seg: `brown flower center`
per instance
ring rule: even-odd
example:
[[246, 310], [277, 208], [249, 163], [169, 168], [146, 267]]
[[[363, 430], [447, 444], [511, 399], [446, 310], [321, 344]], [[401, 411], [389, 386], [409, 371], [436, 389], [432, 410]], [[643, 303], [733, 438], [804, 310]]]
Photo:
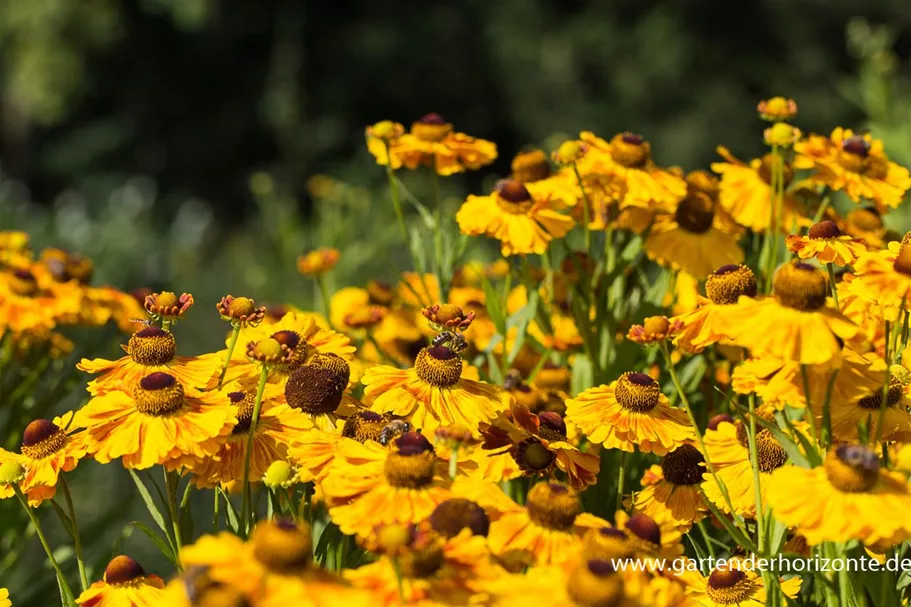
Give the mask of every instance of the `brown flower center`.
[[127, 584], [138, 578], [144, 577], [146, 575], [144, 570], [138, 562], [128, 556], [120, 555], [113, 558], [106, 567], [103, 578], [106, 583], [112, 585], [120, 585]]
[[442, 542], [439, 537], [429, 537], [415, 545], [411, 546], [411, 549], [400, 557], [399, 564], [403, 576], [412, 579], [428, 578], [438, 572], [445, 562], [445, 556]]
[[159, 366], [169, 364], [176, 355], [176, 340], [172, 333], [153, 326], [148, 326], [133, 334], [128, 343], [127, 349], [132, 360], [137, 363], [144, 366]]
[[661, 531], [660, 527], [655, 520], [641, 513], [636, 513], [631, 515], [625, 526], [627, 531], [640, 540], [646, 543], [648, 549], [653, 549], [661, 545]]
[[534, 203], [533, 199], [529, 191], [521, 182], [511, 179], [504, 179], [497, 182], [495, 189], [495, 198], [498, 208], [507, 213], [517, 215], [524, 215], [531, 209]]
[[249, 541], [253, 544], [253, 556], [268, 569], [273, 572], [280, 573], [293, 573], [301, 570], [310, 563], [312, 556], [312, 540], [310, 530], [299, 526], [288, 520], [281, 519], [261, 522], [254, 528]]
[[16, 270], [12, 272], [11, 277], [8, 283], [10, 289], [17, 295], [24, 297], [33, 297], [39, 292], [38, 284], [32, 273], [27, 270]]
[[133, 396], [137, 410], [141, 413], [155, 417], [167, 416], [178, 411], [183, 407], [185, 399], [183, 386], [175, 377], [167, 373], [155, 372], [142, 378], [134, 390]]
[[897, 256], [893, 266], [896, 271], [907, 276], [911, 276], [911, 247], [902, 246]]
[[453, 126], [437, 113], [431, 113], [424, 116], [412, 124], [411, 130], [411, 134], [423, 141], [434, 142], [439, 142], [444, 140], [447, 136], [453, 132]]
[[570, 572], [567, 581], [566, 590], [574, 605], [581, 607], [607, 607], [622, 604], [624, 596], [624, 584], [622, 576], [616, 573], [612, 563], [607, 560], [594, 559], [578, 563]]
[[825, 306], [828, 289], [828, 284], [826, 275], [812, 266], [804, 263], [788, 263], [781, 267], [774, 276], [773, 283], [774, 294], [783, 305], [805, 312], [816, 310]]
[[560, 414], [552, 411], [544, 411], [538, 415], [539, 423], [538, 434], [547, 441], [565, 441], [567, 438], [567, 430], [565, 422]]
[[582, 554], [585, 558], [607, 560], [626, 558], [632, 556], [633, 548], [628, 535], [625, 531], [614, 527], [603, 527], [599, 529], [590, 529], [583, 538]]
[[28, 424], [24, 432], [21, 447], [21, 453], [32, 460], [39, 460], [55, 454], [66, 446], [67, 440], [65, 432], [52, 422], [45, 419], [37, 419]]
[[675, 485], [694, 485], [702, 482], [702, 476], [705, 469], [703, 454], [695, 447], [688, 444], [684, 444], [665, 456], [661, 464], [662, 472], [666, 480]]
[[531, 521], [548, 529], [560, 531], [567, 531], [572, 528], [576, 518], [582, 511], [580, 499], [577, 492], [564, 484], [556, 482], [542, 482], [533, 486], [528, 494], [526, 504], [528, 515]]
[[279, 371], [285, 373], [290, 373], [302, 366], [307, 360], [312, 350], [311, 346], [296, 332], [288, 330], [284, 330], [272, 334], [271, 338], [287, 348], [290, 352], [290, 356], [275, 367]]
[[628, 411], [636, 413], [647, 413], [656, 407], [660, 398], [660, 389], [656, 381], [646, 374], [638, 372], [629, 372], [620, 376], [615, 386], [615, 398], [622, 407]]
[[255, 404], [255, 393], [252, 391], [236, 391], [228, 394], [229, 399], [236, 409], [235, 415], [238, 420], [232, 431], [233, 436], [247, 433], [251, 425]]
[[[901, 402], [904, 390], [904, 386], [898, 378], [890, 375], [890, 384], [887, 394], [886, 407], [894, 407]], [[882, 390], [877, 388], [872, 394], [860, 399], [857, 403], [858, 406], [866, 410], [879, 410], [882, 405]]]
[[[786, 463], [788, 457], [787, 453], [780, 443], [768, 429], [758, 429], [755, 438], [756, 444], [758, 465], [760, 472], [769, 473], [782, 466]], [[737, 422], [737, 436], [740, 443], [743, 447], [749, 450], [749, 441], [748, 430], [744, 424]]]
[[749, 596], [753, 585], [747, 574], [737, 569], [725, 568], [717, 568], [711, 572], [707, 580], [706, 592], [713, 601], [725, 605], [737, 605], [741, 603]]
[[755, 297], [757, 293], [757, 282], [754, 274], [750, 268], [744, 265], [736, 265], [730, 264], [721, 267], [716, 270], [707, 278], [705, 287], [706, 293], [713, 303], [721, 305], [735, 304], [741, 296]]
[[392, 420], [392, 416], [388, 413], [380, 414], [373, 411], [365, 410], [360, 410], [351, 415], [345, 422], [342, 432], [343, 436], [354, 439], [361, 443], [364, 443], [369, 440], [378, 442], [387, 424]]
[[347, 383], [347, 374], [340, 376], [329, 369], [314, 366], [307, 364], [292, 372], [288, 378], [284, 391], [286, 401], [291, 407], [312, 415], [327, 414], [335, 412], [341, 402]]
[[518, 443], [514, 452], [514, 459], [521, 470], [529, 474], [543, 474], [550, 470], [556, 460], [556, 455], [551, 451], [536, 437], [530, 437]]
[[426, 383], [438, 388], [447, 388], [455, 385], [460, 381], [462, 370], [462, 361], [460, 356], [445, 346], [423, 347], [415, 360], [415, 371], [419, 378]]
[[484, 509], [475, 502], [460, 498], [452, 498], [440, 504], [435, 508], [429, 519], [431, 527], [438, 533], [446, 538], [456, 537], [463, 529], [469, 529], [473, 535], [488, 536], [490, 521]]
[[615, 135], [611, 140], [610, 145], [610, 154], [613, 161], [623, 166], [630, 168], [640, 168], [646, 165], [650, 157], [650, 145], [639, 135], [627, 132], [622, 134]]
[[546, 154], [541, 149], [536, 149], [520, 153], [512, 160], [512, 178], [521, 183], [527, 183], [539, 181], [548, 178], [551, 173], [551, 168]]
[[810, 227], [808, 234], [809, 239], [826, 239], [835, 238], [840, 235], [840, 231], [835, 222], [828, 220], [824, 220]]
[[824, 468], [828, 479], [835, 488], [843, 492], [856, 493], [869, 491], [874, 487], [879, 477], [880, 464], [876, 453], [864, 445], [856, 445], [842, 444], [830, 451], [825, 459]]
[[696, 234], [703, 234], [711, 229], [714, 219], [714, 204], [709, 196], [701, 192], [696, 192], [689, 195], [679, 203], [674, 216], [675, 220], [681, 228], [688, 232]]

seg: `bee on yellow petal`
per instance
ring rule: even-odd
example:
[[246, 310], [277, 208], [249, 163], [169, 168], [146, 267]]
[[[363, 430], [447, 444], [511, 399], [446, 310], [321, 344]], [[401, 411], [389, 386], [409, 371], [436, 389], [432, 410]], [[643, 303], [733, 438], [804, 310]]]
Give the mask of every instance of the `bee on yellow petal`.
[[501, 251], [504, 256], [517, 255], [544, 254], [553, 238], [561, 238], [573, 227], [573, 219], [556, 211], [550, 197], [536, 198], [526, 186], [514, 180], [501, 180], [492, 194], [487, 196], [469, 196], [455, 216], [462, 232], [469, 235], [485, 235], [501, 241]]
[[882, 466], [876, 453], [864, 445], [843, 443], [829, 451], [822, 466], [810, 469], [795, 467], [782, 468], [773, 473], [768, 489], [768, 501], [777, 519], [796, 530], [812, 545], [830, 541], [839, 542], [858, 540], [871, 544], [884, 541], [893, 545], [911, 537], [911, 521], [906, 517], [895, 517], [889, 513], [906, 512], [911, 505], [911, 487], [903, 474], [887, 470]]
[[141, 565], [128, 556], [120, 555], [111, 560], [105, 570], [102, 581], [96, 582], [78, 596], [75, 604], [86, 607], [156, 607], [165, 603], [164, 582], [160, 577], [146, 573]]
[[891, 161], [885, 153], [882, 141], [874, 138], [869, 134], [856, 134], [851, 130], [838, 127], [827, 137], [812, 135], [805, 141], [794, 146], [797, 156], [794, 164], [795, 168], [816, 170], [809, 180], [827, 186], [835, 191], [844, 191], [854, 202], [871, 201], [881, 214], [900, 204], [911, 185], [911, 175], [908, 170]]
[[237, 423], [237, 409], [227, 401], [214, 401], [206, 394], [184, 385], [173, 375], [162, 372], [153, 372], [139, 380], [128, 392], [113, 390], [94, 397], [77, 413], [73, 423], [77, 427], [86, 428], [85, 439], [89, 451], [98, 462], [105, 463], [120, 458], [125, 468], [143, 469], [160, 464], [171, 470], [193, 465], [200, 459], [214, 455], [232, 432]]
[[810, 227], [806, 237], [798, 235], [789, 235], [786, 239], [787, 249], [802, 259], [816, 258], [820, 263], [831, 263], [838, 266], [853, 265], [860, 255], [867, 252], [867, 247], [863, 240], [842, 234], [834, 221], [824, 220]]

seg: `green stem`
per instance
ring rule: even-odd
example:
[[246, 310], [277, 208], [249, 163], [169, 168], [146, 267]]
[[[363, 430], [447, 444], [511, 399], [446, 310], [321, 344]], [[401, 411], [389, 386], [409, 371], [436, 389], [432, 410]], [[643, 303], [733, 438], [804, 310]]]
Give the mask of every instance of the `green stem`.
[[32, 523], [41, 544], [44, 549], [49, 560], [56, 573], [61, 592], [61, 605], [68, 607], [75, 604], [75, 598], [67, 582], [64, 574], [59, 564], [53, 554], [53, 552], [42, 529], [38, 519], [18, 485], [14, 483], [10, 485], [13, 489], [20, 503], [24, 508]]
[[410, 247], [410, 236], [406, 225], [402, 208], [400, 194], [397, 183], [394, 170], [391, 166], [391, 157], [389, 143], [385, 143], [387, 158], [386, 170], [393, 205], [396, 215], [398, 224], [402, 233], [405, 244]]
[[449, 459], [449, 465], [448, 470], [449, 476], [451, 480], [455, 480], [457, 472], [458, 462], [458, 446], [456, 445], [452, 447]]
[[839, 310], [840, 308], [835, 277], [834, 268], [833, 263], [829, 262], [830, 263], [826, 263], [832, 293], [836, 309]]
[[736, 526], [746, 535], [746, 530], [741, 520], [737, 515], [725, 484], [718, 476], [714, 467], [709, 458], [702, 434], [696, 420], [691, 406], [679, 380], [666, 343], [663, 340], [660, 344], [660, 348], [673, 383], [688, 416], [701, 451], [704, 457], [706, 466], [720, 490], [725, 501], [726, 506], [733, 519]]
[[616, 510], [623, 510], [623, 497], [625, 474], [626, 452], [621, 450], [620, 455], [618, 477], [618, 488], [617, 505]]
[[161, 327], [163, 331], [170, 331], [171, 321], [166, 318], [162, 317], [161, 322]]
[[393, 556], [394, 557], [390, 557], [393, 568], [395, 573], [400, 601], [404, 606], [406, 603], [404, 588], [404, 583], [401, 570], [401, 567], [399, 563], [398, 558]]
[[700, 520], [697, 525], [704, 539], [709, 554], [713, 559], [715, 556], [715, 551], [713, 543], [711, 539], [705, 526], [704, 521]]
[[754, 494], [756, 514], [756, 524], [758, 539], [757, 544], [761, 553], [764, 552], [765, 544], [764, 521], [764, 510], [763, 510], [757, 447], [756, 442], [756, 428], [755, 395], [750, 393], [749, 400], [749, 428], [748, 441], [754, 486]]
[[222, 385], [223, 385], [227, 370], [239, 337], [240, 329], [240, 323], [232, 323], [232, 334], [228, 344], [227, 353], [220, 375], [218, 385], [218, 389], [221, 389]]
[[583, 200], [584, 242], [586, 252], [591, 252], [590, 220], [590, 213], [591, 203], [585, 189], [581, 175], [575, 162], [572, 167], [582, 194]]
[[249, 478], [256, 427], [261, 410], [264, 391], [269, 372], [268, 366], [263, 364], [254, 404], [254, 408], [248, 432], [247, 446], [245, 451], [241, 524], [245, 531], [245, 535], [249, 534], [255, 516], [252, 510], [252, 504], [250, 482]]
[[65, 476], [61, 474], [59, 477], [65, 500], [72, 528], [75, 554], [79, 572], [82, 591], [85, 591], [89, 585], [88, 578], [86, 572], [81, 540], [77, 523], [74, 504]]
[[434, 266], [441, 292], [442, 301], [447, 301], [448, 297], [448, 285], [444, 284], [443, 277], [443, 241], [442, 218], [442, 200], [440, 190], [439, 175], [434, 164], [433, 171], [433, 187], [435, 203], [434, 224]]
[[816, 430], [815, 417], [812, 408], [810, 393], [810, 385], [807, 365], [801, 365], [801, 371], [805, 396], [805, 407], [804, 411], [807, 424], [808, 423], [811, 436], [814, 446], [819, 447], [818, 435]]
[[169, 472], [167, 469], [163, 468], [165, 480], [165, 489], [167, 501], [175, 542], [176, 551], [178, 554], [183, 545], [180, 521], [180, 511], [177, 498], [177, 493], [180, 477], [179, 472]]
[[815, 215], [813, 219], [813, 225], [819, 223], [824, 215], [826, 209], [830, 206], [831, 196], [827, 193], [823, 198], [822, 202]]
[[330, 329], [335, 329], [331, 319], [331, 309], [329, 293], [324, 274], [319, 274], [316, 279], [320, 293], [325, 316]]
[[213, 533], [218, 533], [220, 526], [220, 500], [219, 493], [216, 489], [213, 493], [214, 494], [213, 517]]
[[880, 407], [879, 410], [878, 421], [873, 444], [879, 443], [882, 439], [883, 427], [885, 419], [885, 412], [888, 405], [888, 400], [891, 377], [890, 358], [890, 341], [891, 321], [885, 320], [885, 349], [884, 358], [886, 366], [885, 376], [882, 390]]

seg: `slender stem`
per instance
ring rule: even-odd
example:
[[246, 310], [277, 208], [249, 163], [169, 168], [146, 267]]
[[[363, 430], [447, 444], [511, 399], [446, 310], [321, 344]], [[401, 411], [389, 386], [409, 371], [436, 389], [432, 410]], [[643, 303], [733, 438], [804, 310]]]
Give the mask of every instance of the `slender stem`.
[[449, 476], [451, 480], [455, 480], [457, 472], [458, 464], [458, 445], [454, 445], [451, 450], [448, 469]]
[[54, 555], [52, 550], [42, 529], [38, 519], [18, 485], [14, 483], [10, 485], [13, 489], [20, 503], [24, 508], [32, 523], [41, 544], [44, 549], [49, 560], [56, 573], [61, 592], [61, 605], [68, 607], [75, 604], [75, 599], [62, 570]]
[[434, 162], [432, 179], [435, 203], [434, 224], [434, 265], [441, 293], [442, 301], [447, 301], [448, 295], [448, 285], [443, 282], [443, 240], [442, 217], [442, 200], [440, 190], [439, 176]]
[[576, 163], [572, 163], [572, 167], [582, 194], [583, 200], [584, 244], [586, 252], [591, 252], [590, 220], [590, 212], [591, 203], [584, 186], [582, 178], [577, 166]]
[[839, 302], [836, 282], [833, 263], [829, 262], [830, 263], [826, 263], [832, 293], [836, 309], [839, 310], [840, 306]]
[[701, 520], [697, 522], [697, 526], [700, 530], [706, 544], [706, 546], [710, 556], [713, 558], [715, 557], [715, 551], [713, 543], [711, 537], [710, 537], [703, 521]]
[[890, 341], [891, 321], [885, 320], [885, 347], [884, 358], [886, 366], [886, 371], [882, 391], [877, 426], [875, 434], [875, 438], [872, 442], [875, 444], [880, 442], [882, 438], [884, 422], [885, 422], [885, 413], [888, 405], [888, 401], [891, 378], [890, 357]]
[[177, 493], [180, 477], [178, 472], [170, 472], [165, 468], [163, 468], [165, 480], [165, 489], [170, 517], [175, 540], [176, 551], [179, 552], [183, 545], [180, 521], [180, 511], [177, 500]]
[[618, 488], [617, 505], [616, 510], [623, 510], [623, 497], [625, 474], [626, 452], [621, 450], [620, 455], [618, 477]]
[[228, 345], [226, 357], [223, 365], [218, 384], [218, 389], [221, 389], [222, 385], [223, 385], [227, 370], [239, 337], [240, 329], [240, 323], [232, 323], [232, 334]]
[[252, 527], [252, 522], [255, 517], [252, 511], [252, 505], [250, 483], [250, 478], [249, 478], [256, 427], [261, 409], [264, 391], [269, 371], [268, 366], [264, 364], [262, 368], [249, 429], [244, 462], [244, 471], [241, 525], [245, 528], [247, 535]]
[[393, 206], [395, 211], [398, 223], [403, 236], [404, 241], [407, 247], [410, 241], [410, 238], [402, 209], [400, 194], [395, 176], [395, 172], [391, 165], [391, 157], [389, 143], [385, 142], [387, 157], [386, 169]]
[[764, 551], [765, 544], [764, 521], [764, 512], [762, 504], [762, 497], [758, 459], [758, 454], [756, 442], [756, 426], [755, 395], [750, 393], [749, 400], [749, 428], [748, 441], [754, 486], [754, 492], [756, 515], [756, 526], [758, 538], [757, 544], [761, 553]]
[[218, 490], [217, 489], [212, 493], [214, 494], [213, 515], [213, 533], [218, 533], [220, 526], [220, 502], [221, 502]]
[[81, 540], [77, 523], [74, 505], [68, 485], [64, 475], [61, 474], [59, 477], [65, 500], [72, 528], [75, 553], [80, 576], [81, 588], [84, 591], [88, 588], [89, 584], [86, 572]]
[[660, 343], [660, 349], [664, 357], [670, 376], [691, 423], [697, 441], [705, 459], [705, 464], [722, 494], [729, 512], [732, 516], [735, 524], [746, 534], [746, 531], [741, 520], [737, 516], [725, 484], [718, 476], [714, 467], [710, 460], [701, 431], [695, 418], [693, 411], [680, 382], [665, 341]]
[[405, 596], [404, 587], [404, 583], [400, 565], [397, 557], [393, 556], [390, 557], [397, 581], [397, 584], [400, 601], [404, 606], [407, 602]]
[[330, 328], [334, 330], [335, 328], [333, 325], [331, 318], [331, 309], [329, 293], [324, 274], [319, 274], [316, 279], [322, 300], [322, 304], [325, 316]]
[[819, 223], [824, 215], [825, 211], [829, 207], [831, 199], [831, 195], [827, 194], [823, 198], [822, 202], [819, 207], [813, 219], [813, 224]]

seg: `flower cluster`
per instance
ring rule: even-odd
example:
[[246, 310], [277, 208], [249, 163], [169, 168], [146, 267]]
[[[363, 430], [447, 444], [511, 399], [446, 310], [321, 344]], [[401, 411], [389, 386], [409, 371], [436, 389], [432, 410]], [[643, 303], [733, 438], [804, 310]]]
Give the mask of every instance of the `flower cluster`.
[[[863, 555], [882, 562], [911, 548], [911, 348], [911, 235], [892, 235], [882, 221], [911, 188], [910, 172], [889, 160], [879, 139], [838, 127], [828, 136], [804, 133], [790, 124], [798, 115], [795, 101], [777, 97], [758, 104], [768, 154], [743, 162], [719, 146], [720, 161], [695, 172], [659, 165], [646, 138], [628, 131], [605, 139], [586, 131], [549, 154], [539, 149], [521, 151], [489, 194], [467, 196], [454, 218], [460, 234], [493, 238], [502, 256], [493, 263], [465, 261], [442, 247], [453, 239], [441, 217], [416, 202], [426, 222], [434, 221], [435, 256], [386, 282], [372, 279], [332, 292], [328, 277], [345, 253], [325, 247], [301, 256], [296, 269], [320, 287], [321, 313], [290, 307], [275, 315], [249, 297], [224, 296], [214, 307], [231, 328], [222, 348], [197, 355], [178, 354], [177, 321], [192, 323], [194, 296], [161, 291], [143, 298], [147, 320], [129, 337], [119, 359], [82, 359], [77, 368], [89, 374], [84, 406], [24, 425], [17, 450], [0, 450], [0, 497], [18, 499], [41, 532], [34, 511], [63, 491], [69, 512], [53, 501], [73, 539], [82, 592], [73, 587], [41, 534], [65, 604], [97, 606], [462, 605], [501, 607], [536, 603], [563, 607], [785, 605], [901, 604], [906, 580], [884, 570], [866, 577], [824, 572], [752, 571], [750, 557]], [[127, 321], [138, 301], [113, 290], [87, 287], [88, 261], [54, 250], [33, 259], [21, 234], [0, 234], [0, 327], [18, 343], [64, 325]], [[159, 528], [154, 542], [175, 565], [165, 581], [126, 556], [116, 556], [101, 575], [88, 576], [66, 479], [88, 460], [127, 468]], [[366, 129], [367, 148], [387, 173], [392, 202], [407, 239], [398, 170], [425, 171], [431, 179], [480, 168], [496, 159], [496, 145], [461, 133], [437, 114], [427, 114], [410, 127], [386, 120]], [[191, 493], [209, 492], [213, 511], [194, 518]], [[138, 470], [162, 468], [164, 485], [153, 490]], [[702, 569], [697, 558], [725, 556], [727, 565]]]

